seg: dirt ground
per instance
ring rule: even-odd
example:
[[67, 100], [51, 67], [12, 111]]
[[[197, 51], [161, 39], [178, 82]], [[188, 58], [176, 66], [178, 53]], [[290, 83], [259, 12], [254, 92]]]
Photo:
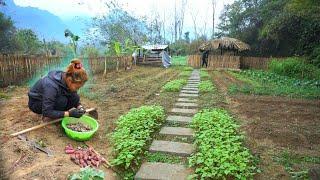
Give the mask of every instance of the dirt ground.
[[[291, 179], [283, 166], [273, 160], [275, 156], [285, 150], [289, 150], [302, 155], [320, 157], [320, 140], [320, 100], [313, 100], [293, 99], [281, 97], [246, 95], [237, 95], [231, 96], [227, 94], [228, 86], [233, 83], [238, 84], [243, 83], [226, 72], [215, 72], [211, 71], [210, 74], [219, 91], [219, 95], [213, 94], [208, 97], [203, 96], [203, 107], [220, 107], [227, 108], [239, 121], [242, 130], [246, 135], [246, 144], [251, 150], [254, 155], [260, 158], [258, 165], [263, 172], [255, 176], [255, 179]], [[66, 137], [60, 125], [53, 125], [27, 133], [28, 138], [43, 141], [54, 153], [54, 157], [49, 157], [44, 153], [30, 149], [25, 143], [15, 137], [5, 142], [4, 135], [12, 133], [41, 123], [41, 117], [28, 110], [27, 103], [27, 87], [17, 87], [6, 93], [11, 97], [6, 100], [0, 100], [0, 128], [1, 142], [0, 173], [5, 173], [7, 179], [65, 179], [68, 174], [79, 171], [79, 167], [70, 161], [68, 155], [64, 154], [64, 147], [69, 143], [75, 146], [83, 145], [83, 143], [73, 141]], [[82, 96], [82, 103], [87, 107], [98, 107], [100, 129], [91, 140], [85, 143], [91, 145], [107, 159], [111, 159], [111, 145], [108, 138], [108, 133], [112, 132], [115, 126], [114, 122], [119, 116], [128, 112], [130, 108], [148, 104], [157, 103], [164, 106], [166, 110], [172, 107], [176, 98], [174, 94], [166, 93], [160, 93], [162, 86], [171, 79], [177, 77], [179, 70], [175, 69], [166, 69], [151, 67], [137, 67], [129, 71], [111, 72], [105, 77], [96, 75], [92, 81], [88, 82], [89, 92]], [[107, 179], [117, 179], [115, 173], [101, 166], [106, 173]]]
[[[231, 96], [227, 95], [227, 89], [230, 84], [241, 84], [241, 82], [226, 72], [211, 72], [213, 80], [222, 95], [226, 96], [227, 107], [240, 121], [241, 129], [246, 135], [246, 141], [247, 145], [256, 156], [260, 157], [260, 161], [259, 166], [263, 172], [255, 176], [255, 179], [291, 179], [284, 167], [275, 162], [273, 158], [284, 150], [288, 150], [297, 154], [304, 156], [320, 157], [320, 100], [313, 100], [293, 99], [282, 97], [266, 96], [244, 95], [237, 95]], [[319, 164], [313, 166], [319, 168]]]
[[[50, 157], [39, 151], [30, 149], [24, 142], [16, 138], [6, 139], [5, 135], [25, 129], [42, 123], [41, 117], [33, 113], [28, 109], [27, 105], [28, 99], [27, 97], [28, 87], [17, 87], [7, 93], [11, 97], [6, 100], [0, 100], [0, 124], [1, 144], [0, 161], [1, 167], [0, 172], [5, 174], [0, 176], [4, 179], [65, 179], [68, 174], [79, 171], [79, 167], [71, 162], [68, 156], [64, 152], [64, 147], [69, 143], [75, 146], [81, 146], [85, 144], [81, 142], [76, 142], [67, 138], [60, 125], [53, 125], [30, 132], [25, 135], [30, 139], [44, 142], [50, 150], [54, 151], [54, 156]], [[154, 102], [158, 97], [162, 86], [168, 81], [178, 75], [179, 71], [173, 68], [167, 69], [152, 67], [134, 67], [133, 70], [108, 73], [106, 77], [100, 76], [95, 76], [93, 81], [89, 81], [91, 94], [82, 96], [81, 100], [85, 107], [97, 107], [99, 114], [98, 120], [100, 127], [98, 131], [92, 139], [85, 143], [92, 146], [107, 159], [111, 159], [111, 146], [107, 135], [115, 128], [114, 122], [119, 116], [126, 113], [133, 107], [138, 107], [149, 102]], [[108, 169], [101, 167], [106, 173], [106, 179], [116, 179], [115, 173]], [[161, 101], [162, 105], [170, 107], [170, 101]]]

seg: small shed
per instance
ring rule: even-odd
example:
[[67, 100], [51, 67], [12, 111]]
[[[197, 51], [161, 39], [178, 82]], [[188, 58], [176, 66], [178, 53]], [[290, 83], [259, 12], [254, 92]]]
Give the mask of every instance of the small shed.
[[153, 45], [145, 45], [141, 46], [141, 49], [139, 49], [138, 54], [138, 62], [146, 64], [153, 64], [162, 63], [161, 59], [162, 57], [160, 53], [163, 51], [167, 51], [165, 52], [169, 53], [169, 47], [168, 45], [164, 45], [157, 44]]
[[204, 43], [200, 45], [199, 49], [200, 51], [204, 51], [206, 50], [218, 52], [221, 55], [225, 54], [230, 55], [237, 55], [239, 52], [247, 50], [250, 50], [250, 46], [247, 44], [237, 39], [228, 37], [223, 37], [219, 39], [215, 39]]

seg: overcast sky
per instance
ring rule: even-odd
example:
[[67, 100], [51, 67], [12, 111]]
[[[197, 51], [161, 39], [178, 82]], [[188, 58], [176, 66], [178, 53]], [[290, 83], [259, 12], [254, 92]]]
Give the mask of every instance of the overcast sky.
[[[14, 0], [15, 3], [20, 6], [27, 6], [36, 7], [43, 10], [46, 10], [58, 16], [62, 19], [68, 19], [72, 18], [76, 16], [89, 16], [91, 17], [105, 15], [108, 11], [106, 5], [107, 0]], [[179, 5], [180, 0], [118, 0], [119, 3], [123, 8], [132, 13], [136, 16], [145, 16], [149, 17], [155, 14], [157, 11], [161, 17], [161, 18], [165, 17], [168, 26], [173, 16], [175, 2]], [[192, 16], [196, 17], [198, 29], [198, 31], [206, 31], [207, 35], [211, 33], [212, 21], [212, 0], [187, 0], [187, 5], [185, 15], [184, 27], [185, 27], [184, 31], [193, 31], [193, 25]], [[215, 14], [216, 18], [215, 24], [219, 24], [219, 17], [224, 5], [233, 3], [234, 0], [216, 0], [216, 12]]]

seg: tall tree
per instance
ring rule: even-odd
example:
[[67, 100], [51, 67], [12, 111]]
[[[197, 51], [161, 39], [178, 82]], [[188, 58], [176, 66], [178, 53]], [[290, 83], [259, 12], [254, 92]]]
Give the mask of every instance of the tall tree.
[[41, 47], [41, 43], [38, 38], [36, 34], [30, 29], [20, 29], [22, 30], [18, 30], [15, 36], [18, 47], [18, 51], [21, 53], [26, 54], [34, 54], [39, 53], [39, 51]]
[[0, 13], [0, 53], [12, 53], [16, 48], [15, 39], [14, 41], [15, 28], [11, 19], [7, 17], [2, 13]]
[[216, 0], [212, 0], [212, 11], [213, 9], [212, 18], [212, 34], [211, 39], [214, 39], [215, 37], [215, 30], [214, 32], [215, 26], [215, 18], [216, 4]]

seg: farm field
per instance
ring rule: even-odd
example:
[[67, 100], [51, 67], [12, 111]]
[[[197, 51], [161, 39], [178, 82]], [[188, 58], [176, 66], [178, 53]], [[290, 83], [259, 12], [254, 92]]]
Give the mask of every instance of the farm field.
[[[68, 155], [64, 153], [64, 147], [69, 143], [75, 146], [81, 146], [85, 144], [68, 139], [64, 133], [61, 127], [53, 125], [28, 133], [28, 138], [43, 142], [55, 153], [54, 157], [47, 157], [47, 155], [38, 151], [34, 152], [24, 143], [16, 138], [6, 141], [2, 135], [19, 131], [38, 124], [42, 122], [41, 117], [33, 113], [28, 109], [27, 104], [28, 100], [26, 92], [28, 91], [28, 87], [13, 87], [11, 88], [1, 89], [2, 93], [6, 94], [6, 98], [0, 100], [1, 108], [1, 124], [1, 156], [1, 162], [4, 166], [3, 172], [7, 173], [9, 178], [18, 179], [22, 178], [31, 179], [37, 178], [56, 179], [64, 179], [69, 174], [78, 170], [78, 166], [73, 164], [69, 159]], [[98, 107], [99, 117], [98, 121], [100, 125], [99, 130], [92, 140], [88, 141], [87, 144], [92, 146], [106, 158], [110, 159], [110, 146], [107, 134], [114, 130], [114, 123], [117, 118], [130, 110], [128, 109], [151, 103], [158, 103], [167, 109], [174, 104], [171, 101], [176, 94], [171, 93], [167, 93], [159, 95], [161, 88], [165, 83], [179, 74], [180, 70], [172, 68], [165, 70], [161, 68], [137, 67], [131, 71], [124, 71], [109, 73], [105, 79], [102, 75], [95, 76], [94, 84], [88, 84], [89, 92], [81, 92], [82, 102], [86, 107]], [[17, 167], [12, 170], [12, 166], [21, 156], [22, 158]], [[113, 172], [105, 169], [109, 179], [113, 176]]]
[[[319, 152], [320, 144], [319, 140], [320, 99], [301, 99], [275, 96], [243, 94], [239, 92], [235, 94], [227, 90], [234, 85], [240, 85], [244, 82], [235, 77], [233, 72], [223, 71], [208, 71], [208, 73], [202, 73], [202, 82], [213, 82], [214, 88], [208, 91], [200, 93], [199, 102], [200, 109], [209, 108], [222, 108], [228, 111], [236, 120], [245, 136], [245, 146], [249, 148], [256, 161], [256, 166], [262, 172], [255, 174], [254, 179], [288, 179], [295, 176], [300, 178], [307, 177], [307, 170], [311, 168], [319, 168]], [[110, 133], [115, 129], [115, 121], [122, 115], [127, 113], [131, 108], [154, 104], [163, 106], [165, 111], [169, 111], [178, 97], [178, 92], [166, 92], [160, 89], [169, 81], [177, 79], [187, 72], [179, 68], [172, 68], [165, 70], [161, 68], [138, 66], [131, 71], [109, 72], [105, 78], [101, 75], [94, 76], [94, 80], [87, 84], [80, 92], [83, 104], [87, 107], [98, 107], [100, 128], [94, 138], [85, 143], [92, 146], [110, 161], [112, 157], [112, 146], [109, 140]], [[42, 119], [30, 111], [27, 106], [27, 87], [13, 87], [0, 90], [8, 96], [0, 100], [2, 108], [1, 113], [1, 126], [2, 155], [1, 162], [4, 166], [3, 172], [6, 172], [9, 178], [23, 177], [27, 179], [38, 177], [49, 179], [64, 178], [69, 174], [78, 170], [78, 167], [71, 162], [63, 149], [69, 143], [75, 146], [81, 146], [85, 144], [70, 140], [65, 135], [61, 127], [53, 125], [28, 133], [28, 138], [41, 141], [55, 153], [55, 157], [48, 157], [44, 153], [30, 150], [25, 143], [15, 138], [8, 140], [2, 135], [21, 130], [40, 123]], [[122, 178], [111, 170], [103, 168], [106, 173], [108, 179]], [[145, 157], [151, 159], [157, 158], [157, 155], [150, 154]], [[187, 161], [174, 158], [169, 158], [174, 162]], [[20, 163], [15, 167], [11, 166], [20, 158]]]

